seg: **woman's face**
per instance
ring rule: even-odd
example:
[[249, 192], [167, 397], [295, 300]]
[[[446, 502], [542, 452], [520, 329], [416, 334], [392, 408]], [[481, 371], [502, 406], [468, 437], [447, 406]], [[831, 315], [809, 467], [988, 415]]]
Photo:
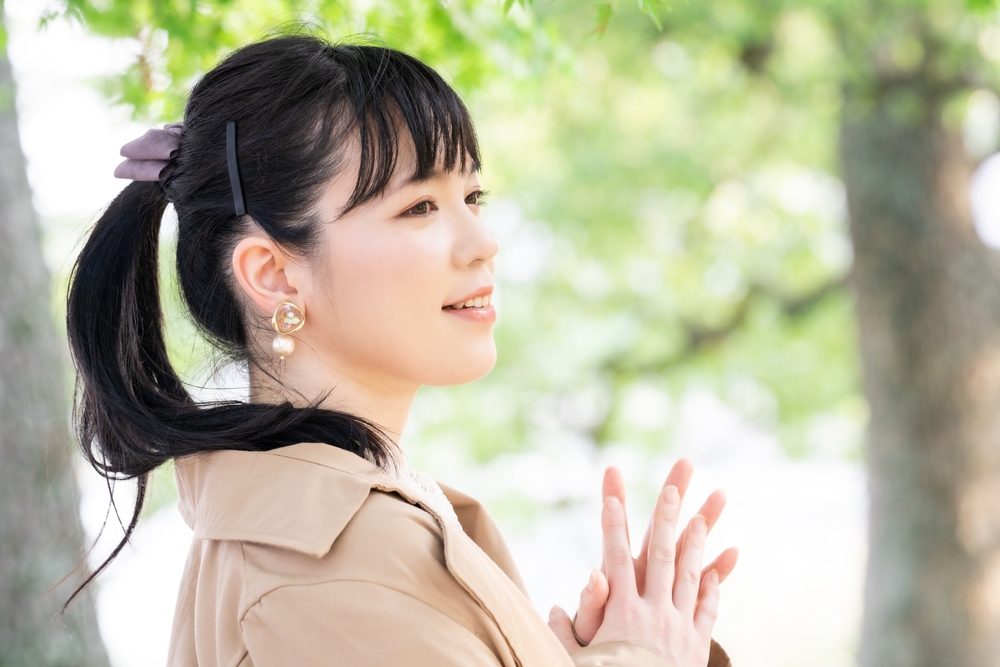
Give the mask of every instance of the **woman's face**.
[[497, 314], [490, 302], [494, 286], [494, 258], [499, 247], [480, 217], [481, 186], [478, 173], [437, 172], [424, 182], [411, 179], [415, 164], [411, 153], [402, 153], [396, 175], [383, 196], [338, 218], [354, 188], [356, 170], [348, 167], [330, 185], [319, 203], [321, 219], [326, 220], [322, 242], [309, 283], [301, 292], [306, 311], [306, 326], [296, 334], [304, 347], [313, 349], [321, 361], [360, 381], [392, 384], [401, 387], [417, 385], [455, 385], [485, 376], [495, 363], [496, 351], [491, 333]]

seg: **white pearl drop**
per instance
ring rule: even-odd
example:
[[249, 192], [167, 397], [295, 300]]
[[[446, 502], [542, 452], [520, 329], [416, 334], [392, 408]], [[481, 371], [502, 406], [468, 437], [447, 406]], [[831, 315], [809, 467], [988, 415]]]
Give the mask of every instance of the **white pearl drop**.
[[283, 358], [293, 353], [295, 346], [295, 340], [288, 336], [281, 334], [277, 334], [274, 338], [272, 344], [273, 351], [280, 357]]

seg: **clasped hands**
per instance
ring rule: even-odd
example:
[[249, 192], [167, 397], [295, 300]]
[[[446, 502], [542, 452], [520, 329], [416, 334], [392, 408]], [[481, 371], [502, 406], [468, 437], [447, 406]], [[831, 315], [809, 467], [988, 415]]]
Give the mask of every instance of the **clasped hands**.
[[720, 491], [713, 492], [686, 526], [678, 535], [678, 516], [694, 470], [689, 460], [681, 459], [672, 468], [657, 499], [638, 557], [632, 557], [626, 516], [624, 482], [617, 468], [607, 468], [603, 483], [603, 504], [601, 520], [603, 535], [603, 563], [601, 569], [595, 569], [581, 594], [579, 610], [574, 622], [560, 607], [553, 607], [548, 624], [568, 652], [572, 652], [584, 645], [612, 642], [626, 642], [636, 644], [657, 655], [674, 667], [703, 667], [707, 664], [719, 600], [719, 585], [735, 568], [739, 552], [734, 548], [725, 549], [708, 567], [701, 567], [707, 535], [719, 518], [725, 506], [725, 495]]

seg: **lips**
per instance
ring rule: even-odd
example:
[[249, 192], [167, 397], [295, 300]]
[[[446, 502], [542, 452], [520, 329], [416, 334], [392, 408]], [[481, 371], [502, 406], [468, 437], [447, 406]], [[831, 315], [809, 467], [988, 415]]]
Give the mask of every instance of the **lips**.
[[464, 307], [456, 309], [449, 307], [442, 309], [442, 313], [447, 313], [447, 317], [461, 319], [469, 322], [492, 325], [497, 319], [497, 311], [493, 305], [487, 305], [480, 307]]
[[449, 317], [455, 317], [469, 322], [490, 325], [497, 321], [497, 310], [492, 304], [493, 285], [489, 285], [472, 292], [461, 299], [443, 307], [441, 311], [449, 313]]

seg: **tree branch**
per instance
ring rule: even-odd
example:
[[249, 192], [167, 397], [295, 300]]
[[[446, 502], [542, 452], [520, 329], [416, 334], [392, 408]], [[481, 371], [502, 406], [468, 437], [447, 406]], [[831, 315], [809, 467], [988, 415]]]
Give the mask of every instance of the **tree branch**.
[[662, 373], [691, 358], [710, 346], [721, 343], [742, 327], [748, 317], [751, 303], [756, 299], [763, 297], [777, 303], [780, 310], [786, 317], [799, 317], [805, 315], [832, 293], [844, 287], [848, 278], [844, 275], [829, 281], [802, 295], [789, 297], [763, 285], [751, 285], [744, 296], [736, 306], [731, 317], [721, 324], [711, 327], [688, 321], [681, 321], [685, 343], [678, 352], [663, 358], [638, 364], [628, 363], [628, 349], [604, 363], [602, 370], [612, 375]]

